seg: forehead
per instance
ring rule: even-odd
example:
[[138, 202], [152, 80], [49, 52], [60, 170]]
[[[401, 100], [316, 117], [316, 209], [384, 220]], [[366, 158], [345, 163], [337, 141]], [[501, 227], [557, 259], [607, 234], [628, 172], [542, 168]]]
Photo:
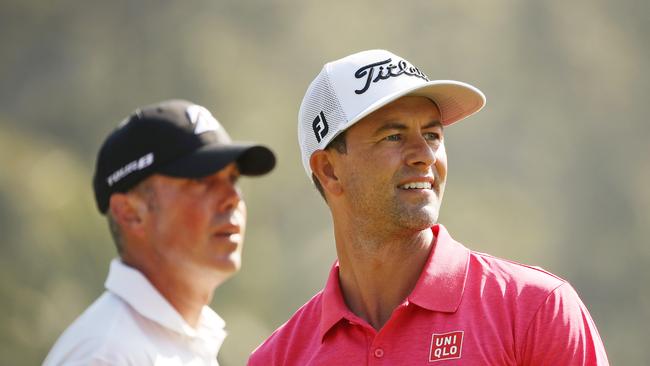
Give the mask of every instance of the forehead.
[[398, 99], [375, 111], [362, 119], [349, 129], [362, 129], [369, 128], [389, 122], [407, 123], [411, 122], [426, 123], [436, 121], [440, 121], [440, 115], [438, 107], [433, 101], [428, 98], [420, 96], [406, 96]]

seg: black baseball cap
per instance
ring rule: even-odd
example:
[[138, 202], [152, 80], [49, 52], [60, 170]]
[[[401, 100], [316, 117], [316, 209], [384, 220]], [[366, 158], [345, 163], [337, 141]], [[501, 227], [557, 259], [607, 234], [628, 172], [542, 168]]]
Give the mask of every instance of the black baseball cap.
[[170, 100], [139, 108], [123, 121], [118, 126], [105, 140], [98, 153], [93, 181], [93, 186], [97, 205], [100, 212], [104, 215], [108, 209], [110, 196], [117, 192], [126, 192], [147, 177], [155, 173], [176, 177], [197, 178], [213, 174], [235, 161], [241, 174], [255, 176], [266, 174], [274, 168], [276, 160], [273, 152], [267, 147], [253, 143], [233, 142], [223, 127], [206, 108], [185, 100]]

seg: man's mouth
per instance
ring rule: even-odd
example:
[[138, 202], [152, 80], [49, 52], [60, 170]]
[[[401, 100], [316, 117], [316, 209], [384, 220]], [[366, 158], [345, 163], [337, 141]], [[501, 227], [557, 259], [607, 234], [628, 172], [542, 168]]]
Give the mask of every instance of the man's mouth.
[[228, 237], [232, 235], [240, 234], [242, 228], [238, 225], [228, 224], [222, 226], [215, 230], [214, 235], [217, 236], [223, 236]]
[[417, 182], [410, 182], [397, 186], [401, 189], [409, 190], [410, 189], [429, 189], [433, 188], [431, 182], [424, 182], [421, 181]]
[[215, 235], [220, 236], [229, 236], [239, 234], [239, 232], [235, 231], [222, 231], [215, 233]]

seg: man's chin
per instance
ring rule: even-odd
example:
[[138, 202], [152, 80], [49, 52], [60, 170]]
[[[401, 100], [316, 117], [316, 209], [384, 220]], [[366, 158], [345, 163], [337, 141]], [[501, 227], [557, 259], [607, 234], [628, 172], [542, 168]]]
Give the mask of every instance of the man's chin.
[[225, 276], [230, 276], [236, 273], [240, 270], [241, 264], [241, 258], [236, 253], [232, 253], [226, 256], [213, 258], [213, 259], [209, 264], [210, 269], [214, 272], [220, 275]]
[[424, 208], [406, 213], [404, 215], [400, 215], [400, 220], [404, 226], [408, 227], [414, 230], [425, 230], [430, 228], [437, 223], [438, 217], [438, 210], [430, 208]]

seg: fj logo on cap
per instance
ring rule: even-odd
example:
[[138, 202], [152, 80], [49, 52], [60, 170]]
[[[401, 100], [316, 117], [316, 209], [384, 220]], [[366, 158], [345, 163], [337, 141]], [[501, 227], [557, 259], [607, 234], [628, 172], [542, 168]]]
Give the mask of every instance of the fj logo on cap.
[[428, 77], [416, 67], [401, 58], [395, 65], [392, 61], [392, 57], [388, 59], [363, 66], [356, 71], [354, 75], [357, 79], [361, 79], [365, 78], [365, 85], [360, 89], [355, 90], [355, 94], [363, 94], [369, 89], [372, 83], [376, 83], [382, 80], [388, 79], [392, 77], [397, 77], [403, 75], [420, 78], [426, 81], [429, 81]]
[[464, 333], [464, 331], [454, 331], [449, 333], [437, 334], [432, 334], [431, 346], [430, 349], [429, 362], [431, 362], [461, 358], [462, 345]]
[[329, 127], [327, 122], [323, 111], [321, 111], [319, 115], [316, 117], [312, 123], [312, 127], [314, 131], [317, 142], [320, 143], [322, 139], [326, 136], [329, 130]]
[[187, 108], [186, 111], [188, 118], [193, 125], [195, 125], [194, 133], [198, 135], [204, 132], [211, 131], [216, 131], [222, 127], [219, 123], [206, 108], [198, 105], [192, 105]]

